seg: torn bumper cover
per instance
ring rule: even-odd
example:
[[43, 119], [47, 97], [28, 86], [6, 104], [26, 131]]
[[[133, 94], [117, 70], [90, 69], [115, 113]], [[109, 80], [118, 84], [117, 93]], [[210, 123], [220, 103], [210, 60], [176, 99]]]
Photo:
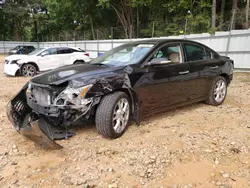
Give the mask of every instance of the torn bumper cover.
[[20, 67], [16, 64], [4, 64], [4, 72], [3, 70], [4, 74], [11, 76], [15, 76], [18, 71], [20, 71]]
[[48, 121], [45, 116], [39, 115], [33, 111], [27, 103], [26, 95], [26, 91], [27, 87], [26, 86], [7, 104], [7, 116], [9, 120], [18, 132], [27, 138], [33, 141], [41, 146], [46, 149], [59, 149], [64, 148], [58, 144], [53, 140], [58, 140], [67, 138], [76, 135], [73, 133], [68, 132], [64, 127], [55, 126]]

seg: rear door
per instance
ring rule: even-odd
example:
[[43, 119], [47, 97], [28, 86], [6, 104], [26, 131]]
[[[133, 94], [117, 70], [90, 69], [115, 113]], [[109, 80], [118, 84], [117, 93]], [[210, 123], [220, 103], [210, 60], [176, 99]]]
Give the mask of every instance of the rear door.
[[36, 49], [32, 46], [27, 46], [27, 52], [26, 53], [28, 54], [35, 50]]
[[60, 67], [63, 66], [68, 65], [73, 63], [69, 61], [71, 60], [70, 59], [73, 52], [73, 49], [66, 47], [60, 47], [62, 48], [58, 48], [59, 65]]
[[205, 46], [194, 43], [188, 42], [186, 42], [182, 45], [184, 46], [185, 58], [185, 62], [190, 64], [190, 76], [194, 78], [196, 83], [196, 87], [194, 89], [192, 94], [192, 98], [202, 98], [207, 96], [209, 92], [212, 81], [215, 76], [220, 74], [220, 71], [221, 63], [217, 58], [216, 60], [216, 55], [213, 51], [206, 47]]
[[22, 54], [28, 54], [28, 46], [23, 46], [22, 50]]

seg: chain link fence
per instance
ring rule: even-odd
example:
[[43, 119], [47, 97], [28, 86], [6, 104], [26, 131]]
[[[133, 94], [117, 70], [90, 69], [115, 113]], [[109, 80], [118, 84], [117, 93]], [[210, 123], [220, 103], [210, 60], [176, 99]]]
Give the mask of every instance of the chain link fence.
[[[125, 28], [121, 26], [122, 27], [106, 27], [81, 30], [74, 29], [65, 31], [53, 32], [49, 31], [40, 33], [39, 30], [35, 36], [29, 37], [30, 33], [28, 34], [21, 34], [20, 41], [29, 42], [44, 42], [65, 41], [69, 41], [92, 40], [97, 40], [116, 39], [120, 39], [143, 38], [147, 38], [165, 36], [184, 34], [185, 23], [185, 19], [181, 24], [177, 25], [178, 27], [173, 28], [169, 27], [168, 23], [160, 21], [156, 21], [149, 24], [139, 24], [137, 27], [136, 23]], [[14, 41], [14, 38], [12, 38], [8, 35], [0, 35], [0, 41]], [[187, 34], [192, 32], [191, 30], [187, 30]], [[190, 24], [191, 22], [186, 23]]]

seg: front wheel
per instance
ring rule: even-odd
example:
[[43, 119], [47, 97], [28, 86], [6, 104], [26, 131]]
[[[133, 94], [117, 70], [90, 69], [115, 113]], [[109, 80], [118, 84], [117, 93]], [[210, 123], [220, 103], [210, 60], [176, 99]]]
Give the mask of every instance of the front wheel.
[[127, 128], [129, 123], [130, 115], [130, 101], [127, 95], [123, 92], [115, 92], [115, 93], [104, 96], [99, 105], [96, 112], [96, 119], [95, 117], [97, 131], [101, 134], [106, 137], [113, 138], [117, 138], [123, 135]]
[[21, 69], [21, 73], [23, 76], [32, 77], [36, 75], [37, 74], [37, 70], [35, 66], [34, 65], [29, 63], [30, 64], [27, 64], [23, 65]]
[[221, 76], [215, 78], [213, 82], [212, 86], [209, 93], [209, 99], [205, 102], [208, 104], [215, 106], [221, 105], [224, 101], [226, 97], [227, 91], [227, 82], [225, 78]]

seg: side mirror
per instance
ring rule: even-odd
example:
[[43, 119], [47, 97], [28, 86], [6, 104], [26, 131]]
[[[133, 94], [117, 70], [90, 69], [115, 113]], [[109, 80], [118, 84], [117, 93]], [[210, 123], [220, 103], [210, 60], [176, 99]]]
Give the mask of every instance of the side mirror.
[[156, 58], [152, 59], [149, 63], [148, 61], [147, 65], [162, 65], [171, 63], [171, 60], [167, 60], [167, 58]]
[[41, 55], [41, 57], [43, 57], [49, 54], [47, 53], [49, 52], [42, 52]]

